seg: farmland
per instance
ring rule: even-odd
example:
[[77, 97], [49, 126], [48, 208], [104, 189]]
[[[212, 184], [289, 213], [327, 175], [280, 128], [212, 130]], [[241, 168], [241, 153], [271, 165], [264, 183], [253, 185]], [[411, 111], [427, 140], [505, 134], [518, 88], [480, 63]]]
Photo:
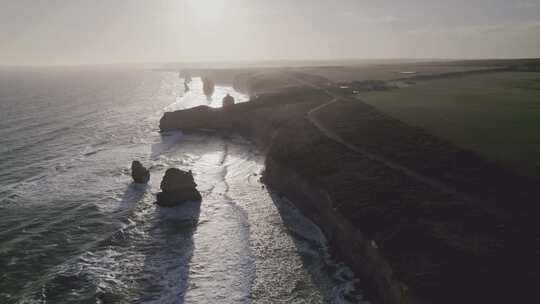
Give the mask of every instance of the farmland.
[[472, 150], [491, 160], [497, 161], [526, 174], [540, 176], [540, 73], [510, 72], [503, 72], [445, 79], [421, 81], [412, 86], [383, 92], [368, 92], [359, 94], [358, 98], [392, 116], [408, 124], [422, 128], [435, 135], [446, 139], [463, 148]]

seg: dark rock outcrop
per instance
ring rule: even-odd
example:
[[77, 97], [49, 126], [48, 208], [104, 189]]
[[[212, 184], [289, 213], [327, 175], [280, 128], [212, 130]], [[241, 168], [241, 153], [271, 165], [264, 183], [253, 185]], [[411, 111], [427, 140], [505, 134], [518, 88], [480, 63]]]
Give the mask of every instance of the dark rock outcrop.
[[189, 201], [200, 201], [202, 198], [196, 187], [197, 186], [195, 182], [191, 171], [186, 172], [176, 168], [169, 168], [166, 172], [160, 186], [162, 191], [157, 196], [157, 205], [164, 207], [174, 207], [182, 203]]
[[133, 161], [131, 167], [132, 177], [135, 183], [142, 184], [147, 184], [150, 178], [150, 174], [148, 170], [138, 161]]
[[223, 108], [228, 108], [234, 105], [235, 103], [235, 99], [229, 94], [228, 94], [223, 98], [222, 105], [223, 103]]

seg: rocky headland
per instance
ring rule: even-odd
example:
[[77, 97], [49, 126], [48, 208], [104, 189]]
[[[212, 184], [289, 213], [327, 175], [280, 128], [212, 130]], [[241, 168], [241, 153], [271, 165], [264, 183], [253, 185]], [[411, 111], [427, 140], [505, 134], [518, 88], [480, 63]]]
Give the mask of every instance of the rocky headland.
[[536, 283], [540, 281], [540, 231], [536, 220], [538, 193], [531, 193], [535, 181], [521, 177], [506, 169], [486, 161], [479, 156], [398, 121], [359, 101], [335, 94], [333, 86], [323, 79], [299, 73], [277, 73], [244, 76], [238, 85], [253, 95], [251, 102], [233, 105], [226, 111], [203, 106], [165, 114], [160, 121], [161, 131], [180, 129], [187, 132], [207, 129], [240, 134], [250, 139], [266, 152], [266, 167], [263, 179], [271, 190], [288, 198], [322, 229], [335, 253], [349, 265], [361, 279], [371, 300], [376, 303], [494, 303], [523, 302], [535, 294]]

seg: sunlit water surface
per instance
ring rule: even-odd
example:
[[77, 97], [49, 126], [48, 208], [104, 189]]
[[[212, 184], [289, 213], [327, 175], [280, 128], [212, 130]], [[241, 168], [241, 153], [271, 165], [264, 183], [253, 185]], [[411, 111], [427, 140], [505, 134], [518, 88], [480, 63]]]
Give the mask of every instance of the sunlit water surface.
[[[160, 134], [157, 128], [162, 112], [206, 104], [219, 108], [223, 95], [230, 93], [240, 102], [249, 99], [230, 88], [218, 86], [211, 101], [203, 97], [201, 80], [195, 77], [189, 92], [185, 93], [183, 84], [176, 73], [110, 70], [0, 70], [0, 299], [0, 303], [354, 303], [362, 299], [358, 291], [353, 292], [356, 282], [348, 268], [333, 262], [328, 255], [325, 241], [319, 229], [285, 201], [270, 194], [259, 181], [264, 162], [263, 155], [243, 138], [224, 138], [218, 135], [184, 135], [180, 132]], [[202, 204], [189, 203], [173, 209], [158, 208], [154, 203], [164, 171], [171, 166], [193, 171], [203, 198]], [[148, 186], [132, 185], [129, 168], [131, 161], [137, 159], [150, 168], [152, 178]]]

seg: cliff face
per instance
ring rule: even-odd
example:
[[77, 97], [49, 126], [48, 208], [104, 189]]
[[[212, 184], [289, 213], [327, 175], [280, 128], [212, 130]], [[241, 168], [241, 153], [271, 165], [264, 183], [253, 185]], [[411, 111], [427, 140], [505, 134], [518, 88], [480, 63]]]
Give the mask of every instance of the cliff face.
[[307, 110], [327, 100], [327, 97], [323, 95], [318, 91], [310, 89], [298, 88], [293, 88], [281, 93], [277, 93], [265, 94], [257, 97], [253, 97], [249, 103], [240, 103], [226, 109], [218, 109], [205, 106], [199, 106], [194, 108], [178, 111], [165, 113], [161, 119], [159, 126], [161, 131], [181, 130], [190, 131], [204, 129], [235, 132], [252, 137], [255, 140], [259, 140], [259, 136], [251, 136], [251, 132], [265, 130], [259, 135], [263, 138], [267, 136], [266, 131], [271, 132], [271, 128], [275, 130], [281, 127], [285, 121], [298, 119], [304, 115]]
[[[329, 97], [316, 90], [296, 89], [281, 93], [263, 95], [249, 103], [236, 105], [226, 110], [202, 107], [166, 114], [159, 124], [163, 131], [177, 129], [188, 131], [210, 129], [237, 133], [250, 138], [267, 152], [266, 170], [263, 179], [273, 190], [286, 196], [320, 227], [337, 253], [362, 279], [371, 298], [377, 303], [503, 303], [526, 300], [533, 292], [535, 283], [539, 281], [537, 226], [523, 218], [507, 216], [509, 208], [502, 212], [497, 208], [464, 199], [458, 195], [442, 192], [384, 164], [357, 153], [323, 135], [305, 116], [308, 111], [327, 101]], [[322, 112], [323, 121], [328, 125], [337, 124], [346, 129], [342, 135], [359, 144], [382, 140], [377, 132], [363, 133], [344, 120], [336, 120]], [[371, 109], [344, 107], [347, 116], [368, 121], [378, 114]], [[392, 133], [411, 132], [405, 124]], [[482, 159], [478, 159], [476, 164], [467, 164], [483, 170]], [[388, 126], [387, 118], [378, 116], [384, 126]], [[390, 143], [385, 146], [400, 150]], [[392, 157], [393, 153], [379, 153]], [[443, 148], [447, 143], [438, 143]]]
[[189, 131], [191, 130], [206, 129], [223, 130], [226, 128], [230, 127], [234, 120], [234, 115], [222, 115], [219, 110], [206, 106], [199, 106], [191, 109], [173, 112], [166, 112], [160, 121], [160, 131], [183, 130]]
[[266, 162], [266, 168], [264, 176], [265, 183], [275, 191], [282, 193], [300, 209], [302, 213], [316, 223], [321, 228], [334, 252], [352, 268], [357, 275], [363, 279], [362, 283], [371, 298], [378, 303], [402, 303], [405, 295], [404, 286], [394, 278], [392, 268], [383, 256], [378, 251], [375, 243], [368, 238], [359, 230], [342, 214], [338, 211], [331, 195], [323, 188], [309, 181], [290, 168], [269, 157]]
[[[305, 151], [301, 151], [299, 147], [318, 140], [320, 135], [307, 121], [304, 116], [306, 112], [325, 101], [327, 97], [314, 90], [300, 90], [279, 94], [265, 95], [252, 104], [236, 105], [229, 110], [215, 109], [204, 106], [165, 114], [160, 122], [161, 131], [177, 130], [192, 131], [204, 129], [212, 129], [227, 132], [235, 132], [250, 138], [268, 153], [264, 178], [265, 183], [275, 190], [285, 195], [308, 217], [320, 226], [337, 254], [350, 265], [356, 273], [369, 283], [370, 297], [381, 303], [400, 303], [402, 296], [402, 285], [394, 280], [391, 268], [375, 247], [373, 242], [362, 234], [336, 207], [332, 197], [310, 174], [318, 174], [319, 167], [312, 172], [298, 169], [303, 163], [291, 166], [295, 158], [309, 158], [318, 162], [314, 155], [303, 155]], [[273, 145], [278, 140], [280, 149]], [[340, 151], [331, 151], [337, 155]], [[297, 125], [299, 120], [304, 125]], [[328, 143], [335, 148], [336, 144]]]

